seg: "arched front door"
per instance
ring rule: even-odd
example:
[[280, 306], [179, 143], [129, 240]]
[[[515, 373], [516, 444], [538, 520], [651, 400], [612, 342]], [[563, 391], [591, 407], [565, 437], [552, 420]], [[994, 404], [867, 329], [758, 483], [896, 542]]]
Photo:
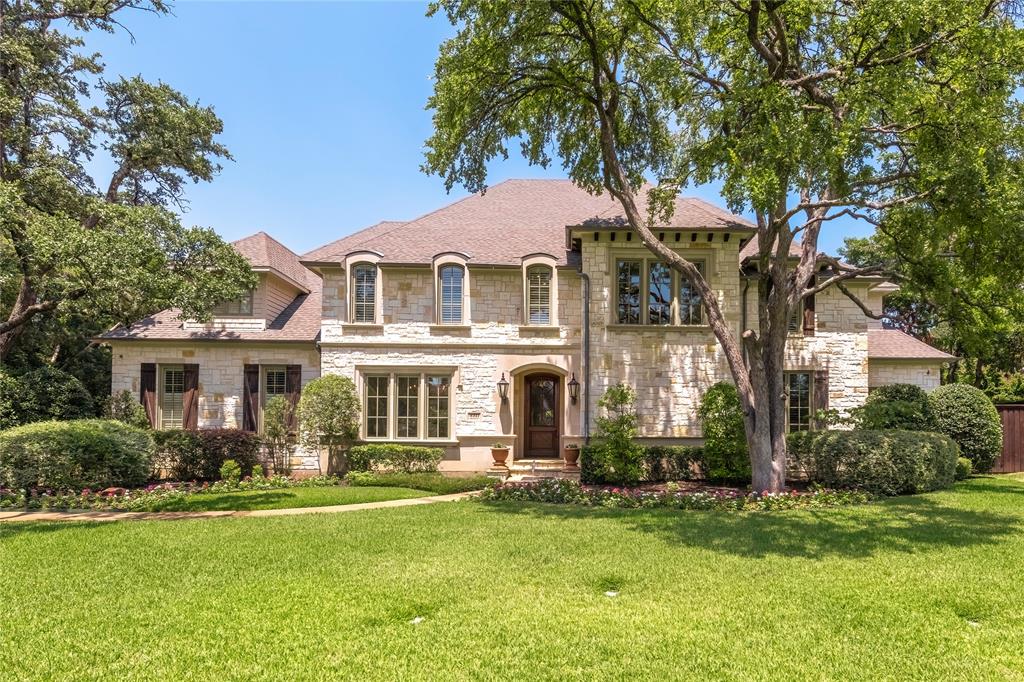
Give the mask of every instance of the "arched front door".
[[528, 459], [537, 458], [554, 458], [559, 457], [561, 412], [560, 405], [560, 377], [552, 374], [532, 374], [524, 378], [524, 394], [525, 404], [524, 408], [525, 434], [523, 456]]

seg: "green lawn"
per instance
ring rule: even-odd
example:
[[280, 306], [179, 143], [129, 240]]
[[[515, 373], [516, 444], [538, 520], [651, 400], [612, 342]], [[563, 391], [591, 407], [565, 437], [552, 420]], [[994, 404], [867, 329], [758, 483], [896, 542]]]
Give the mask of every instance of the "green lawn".
[[0, 630], [0, 667], [13, 679], [177, 679], [208, 680], [357, 679], [606, 679], [867, 680], [890, 679], [1024, 680], [1024, 480], [986, 476], [959, 485], [952, 491], [841, 509], [757, 514], [586, 509], [459, 502], [331, 515], [85, 524], [0, 523], [0, 594], [6, 607]]
[[400, 487], [359, 488], [344, 486], [325, 486], [321, 487], [304, 487], [190, 495], [185, 498], [171, 499], [153, 504], [149, 511], [189, 511], [274, 509], [342, 505], [428, 496], [432, 493]]

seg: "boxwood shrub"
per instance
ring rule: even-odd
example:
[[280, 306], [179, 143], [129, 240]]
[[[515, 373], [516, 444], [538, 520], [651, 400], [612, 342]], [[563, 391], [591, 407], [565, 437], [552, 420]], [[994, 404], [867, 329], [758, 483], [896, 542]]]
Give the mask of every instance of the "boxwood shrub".
[[[658, 446], [643, 447], [640, 478], [638, 482], [662, 482], [694, 479], [696, 473], [703, 475], [703, 449], [698, 446]], [[600, 460], [604, 453], [604, 449], [589, 444], [581, 449], [579, 465], [582, 483], [591, 485], [620, 484], [621, 481], [608, 479], [603, 472], [607, 470]]]
[[860, 488], [879, 495], [894, 495], [924, 492], [947, 487], [954, 481], [959, 450], [955, 442], [942, 434], [895, 430], [853, 430], [847, 431], [794, 432], [787, 438], [790, 455], [807, 473], [810, 481], [832, 488]]
[[240, 467], [242, 476], [250, 476], [254, 465], [258, 464], [261, 451], [261, 438], [255, 433], [238, 429], [202, 429], [198, 430], [166, 430], [153, 432], [157, 447], [156, 467], [158, 476], [180, 481], [219, 481], [221, 466], [229, 459], [234, 460]]
[[436, 472], [445, 452], [441, 448], [393, 444], [366, 444], [350, 448], [348, 452], [349, 471], [400, 472], [408, 473], [429, 472]]
[[0, 487], [64, 490], [99, 489], [110, 487], [125, 487], [141, 485], [149, 478], [153, 453], [153, 441], [147, 431], [112, 420], [89, 419], [83, 420], [38, 422], [13, 428], [0, 433]]
[[893, 429], [916, 431], [936, 431], [936, 425], [928, 394], [920, 387], [910, 384], [893, 384], [879, 387], [871, 392], [862, 407], [855, 411], [855, 418], [859, 427], [866, 430]]
[[964, 384], [949, 384], [935, 389], [930, 395], [931, 406], [937, 423], [937, 430], [951, 438], [959, 445], [962, 455], [972, 461], [974, 473], [989, 472], [1001, 453], [1003, 432], [1000, 417], [993, 403], [980, 389]]

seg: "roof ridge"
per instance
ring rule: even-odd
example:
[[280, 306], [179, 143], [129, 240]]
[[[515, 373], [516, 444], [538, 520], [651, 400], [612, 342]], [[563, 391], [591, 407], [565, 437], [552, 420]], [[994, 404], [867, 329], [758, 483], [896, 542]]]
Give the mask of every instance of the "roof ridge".
[[[382, 220], [360, 229], [352, 233], [339, 238], [321, 246], [310, 250], [299, 256], [300, 261], [308, 259], [309, 254], [326, 249], [331, 246], [356, 237], [364, 233], [387, 224], [392, 224], [393, 227], [374, 236], [375, 238], [387, 235], [407, 223], [404, 221]], [[328, 255], [336, 255], [333, 251]]]

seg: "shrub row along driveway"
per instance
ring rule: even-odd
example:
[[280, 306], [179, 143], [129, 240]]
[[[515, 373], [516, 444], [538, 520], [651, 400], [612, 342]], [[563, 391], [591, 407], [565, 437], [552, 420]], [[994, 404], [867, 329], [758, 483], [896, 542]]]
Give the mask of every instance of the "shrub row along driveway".
[[1019, 679], [1024, 668], [1024, 625], [1019, 606], [1024, 600], [1018, 565], [1024, 553], [1024, 481], [989, 476], [960, 484], [954, 490], [833, 510], [755, 514], [623, 510], [466, 502], [334, 515], [108, 524], [0, 524], [0, 594], [16, 608], [0, 636], [0, 669], [17, 671], [22, 679], [157, 678], [224, 679], [681, 679], [699, 677], [723, 679]]

